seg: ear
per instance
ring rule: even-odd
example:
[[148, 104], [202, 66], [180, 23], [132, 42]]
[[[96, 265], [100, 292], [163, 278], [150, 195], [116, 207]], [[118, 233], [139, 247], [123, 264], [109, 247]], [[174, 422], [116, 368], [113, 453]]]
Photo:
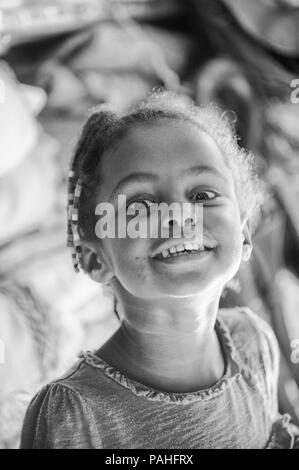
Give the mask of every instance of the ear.
[[98, 242], [89, 241], [81, 239], [82, 258], [83, 262], [84, 270], [89, 276], [93, 281], [104, 284], [108, 283], [113, 277], [113, 273], [101, 246], [100, 246]]
[[242, 261], [246, 261], [245, 262], [249, 260], [251, 256], [253, 246], [252, 243], [252, 227], [251, 220], [246, 213], [241, 219], [242, 237], [243, 241], [242, 252]]

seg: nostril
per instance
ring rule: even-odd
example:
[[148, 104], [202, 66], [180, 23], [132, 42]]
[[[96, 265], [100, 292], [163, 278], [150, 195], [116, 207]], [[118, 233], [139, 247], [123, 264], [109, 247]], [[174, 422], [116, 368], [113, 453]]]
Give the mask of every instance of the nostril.
[[194, 225], [195, 223], [195, 222], [194, 218], [190, 217], [191, 218], [186, 218], [185, 220], [169, 219], [168, 222], [167, 221], [169, 227], [172, 227], [177, 224], [180, 225], [183, 223], [185, 225]]
[[185, 223], [188, 224], [194, 225], [195, 223], [195, 219], [192, 217], [185, 219]]

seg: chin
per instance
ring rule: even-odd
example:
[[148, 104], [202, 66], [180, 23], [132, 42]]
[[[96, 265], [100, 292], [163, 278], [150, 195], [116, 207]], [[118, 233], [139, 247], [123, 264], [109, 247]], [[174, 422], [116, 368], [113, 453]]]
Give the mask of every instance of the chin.
[[160, 282], [154, 286], [152, 290], [163, 296], [177, 298], [192, 297], [208, 291], [213, 290], [213, 288], [218, 289], [220, 285], [223, 286], [225, 285], [225, 281], [212, 279], [208, 277], [198, 276], [193, 275], [191, 276], [187, 276], [183, 279], [179, 279], [170, 281], [165, 280], [160, 280]]

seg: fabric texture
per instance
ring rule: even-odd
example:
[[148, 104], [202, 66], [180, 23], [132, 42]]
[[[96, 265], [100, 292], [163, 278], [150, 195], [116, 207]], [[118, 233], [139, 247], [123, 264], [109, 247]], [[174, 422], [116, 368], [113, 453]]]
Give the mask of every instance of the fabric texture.
[[115, 449], [136, 448], [142, 449], [215, 448], [289, 448], [294, 445], [294, 437], [288, 427], [289, 418], [286, 416], [277, 420], [277, 381], [279, 365], [279, 353], [275, 337], [269, 326], [247, 308], [220, 309], [215, 327], [225, 355], [226, 369], [224, 376], [211, 388], [188, 393], [170, 393], [153, 389], [131, 379], [105, 362], [93, 352], [82, 353], [80, 359], [66, 375], [44, 387], [33, 399], [27, 411], [23, 426], [21, 448], [92, 448]]

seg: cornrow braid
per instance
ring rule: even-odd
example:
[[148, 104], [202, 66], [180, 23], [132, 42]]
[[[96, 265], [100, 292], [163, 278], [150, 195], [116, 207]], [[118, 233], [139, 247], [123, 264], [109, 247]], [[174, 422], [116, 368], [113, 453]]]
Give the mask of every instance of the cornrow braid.
[[68, 192], [68, 209], [67, 246], [71, 248], [71, 252], [74, 270], [79, 273], [79, 267], [81, 264], [81, 254], [80, 239], [78, 231], [78, 204], [81, 192], [82, 187], [80, 179], [78, 179], [77, 183], [75, 182], [74, 171], [72, 168], [69, 173]]
[[68, 184], [68, 210], [67, 233], [67, 246], [71, 248], [72, 259], [74, 270], [78, 273], [83, 266], [83, 262], [81, 254], [79, 223], [79, 218], [80, 200], [83, 187], [88, 186], [88, 180], [92, 177], [94, 169], [98, 166], [101, 154], [104, 149], [104, 142], [109, 132], [115, 125], [117, 121], [116, 116], [112, 112], [101, 109], [94, 109], [84, 125], [81, 135], [76, 148], [69, 173]]

